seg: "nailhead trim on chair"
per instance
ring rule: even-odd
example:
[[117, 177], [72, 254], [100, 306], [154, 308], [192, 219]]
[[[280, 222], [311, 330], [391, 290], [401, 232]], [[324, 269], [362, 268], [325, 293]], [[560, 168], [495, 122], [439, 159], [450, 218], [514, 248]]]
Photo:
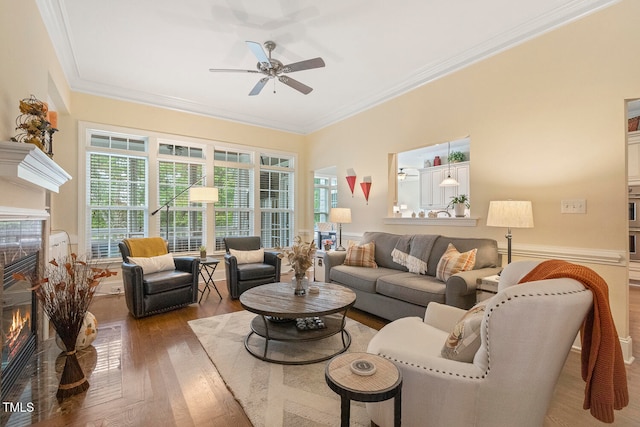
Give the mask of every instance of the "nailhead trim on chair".
[[[392, 361], [405, 365], [441, 374], [470, 379], [484, 379], [489, 373], [491, 364], [489, 346], [490, 342], [488, 330], [488, 321], [486, 326], [487, 330], [487, 349], [488, 367], [486, 372], [480, 376], [469, 376], [431, 368], [397, 359], [391, 356], [379, 352], [378, 355]], [[491, 316], [494, 310], [512, 300], [519, 297], [544, 296], [552, 296], [569, 295], [587, 291], [587, 288], [580, 290], [550, 293], [532, 293], [515, 295], [499, 302], [488, 311], [488, 316]]]
[[[515, 295], [499, 302], [495, 306], [489, 310], [488, 315], [490, 317], [495, 309], [499, 307], [504, 305], [513, 299], [520, 297], [545, 296], [553, 296], [570, 295], [574, 294], [588, 291], [588, 289], [584, 288], [581, 290], [559, 292], [530, 293], [526, 294]], [[487, 345], [487, 353], [488, 367], [485, 376], [488, 374], [491, 368], [490, 345], [490, 338], [488, 330], [488, 321], [486, 325]]]

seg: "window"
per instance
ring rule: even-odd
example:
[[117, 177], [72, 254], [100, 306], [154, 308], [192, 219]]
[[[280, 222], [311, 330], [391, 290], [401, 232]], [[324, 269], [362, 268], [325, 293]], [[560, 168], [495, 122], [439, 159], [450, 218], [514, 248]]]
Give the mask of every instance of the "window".
[[329, 215], [330, 209], [337, 206], [337, 178], [334, 176], [326, 176], [316, 175], [314, 178], [314, 223], [329, 222]]
[[205, 207], [202, 203], [190, 203], [187, 188], [201, 180], [204, 168], [204, 164], [194, 164], [172, 161], [159, 160], [158, 165], [158, 186], [160, 203], [164, 204], [173, 199], [168, 210], [164, 208], [160, 213], [160, 228], [163, 236], [169, 243], [169, 252], [182, 252], [197, 251], [199, 247], [205, 243], [204, 225]]
[[[127, 238], [159, 236], [167, 239], [172, 253], [195, 253], [202, 244], [218, 252], [225, 251], [223, 239], [228, 236], [261, 236], [263, 247], [290, 246], [294, 232], [294, 201], [295, 155], [288, 153], [264, 153], [255, 148], [163, 134], [85, 123], [81, 123], [82, 135], [80, 142], [82, 168], [88, 172], [79, 178], [86, 191], [80, 194], [81, 204], [78, 251], [92, 253], [93, 258], [110, 259], [120, 258], [118, 243]], [[218, 189], [218, 201], [213, 205], [190, 203], [188, 189], [193, 183], [197, 186], [212, 185]], [[171, 207], [161, 207], [167, 203]]]
[[264, 247], [279, 247], [290, 246], [293, 232], [293, 172], [291, 168], [293, 162], [291, 158], [275, 157], [261, 154], [260, 183], [261, 238]]
[[251, 155], [247, 153], [215, 150], [214, 157], [216, 161], [214, 168], [214, 186], [219, 189], [219, 199], [215, 206], [215, 250], [225, 250], [223, 238], [233, 236], [250, 236], [254, 234], [254, 223], [253, 219], [254, 199], [253, 171], [251, 161]]
[[92, 258], [110, 258], [119, 256], [118, 244], [123, 238], [144, 237], [147, 233], [147, 159], [138, 155], [128, 154], [122, 151], [135, 152], [145, 151], [147, 143], [145, 139], [95, 134], [91, 136], [90, 146], [109, 149], [114, 152], [87, 152], [87, 207], [86, 211], [88, 228], [87, 237], [87, 247], [91, 248]]

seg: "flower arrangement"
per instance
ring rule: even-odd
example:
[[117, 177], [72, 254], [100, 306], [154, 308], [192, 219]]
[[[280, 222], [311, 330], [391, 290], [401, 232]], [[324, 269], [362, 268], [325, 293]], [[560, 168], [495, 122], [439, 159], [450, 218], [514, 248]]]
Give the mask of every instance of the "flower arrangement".
[[301, 236], [296, 236], [294, 239], [294, 243], [289, 250], [289, 248], [284, 248], [283, 251], [284, 255], [288, 260], [295, 275], [296, 279], [300, 280], [304, 277], [306, 272], [313, 264], [313, 258], [315, 255], [317, 249], [314, 241], [307, 242], [303, 242]]
[[459, 151], [452, 151], [448, 156], [448, 161], [453, 163], [457, 162], [461, 162], [464, 161], [465, 157], [464, 153], [463, 153]]
[[14, 273], [13, 277], [18, 280], [25, 280], [32, 284], [32, 289], [61, 339], [66, 347], [66, 360], [59, 387], [56, 396], [60, 400], [84, 391], [90, 386], [76, 358], [76, 341], [87, 311], [97, 288], [102, 279], [117, 274], [108, 269], [97, 267], [95, 262], [87, 261], [73, 254], [58, 260], [51, 260], [45, 268], [41, 278], [36, 275], [28, 277], [21, 273]]
[[[49, 112], [47, 103], [38, 100], [35, 96], [31, 95], [31, 97], [20, 100], [19, 104], [19, 108], [21, 115], [16, 118], [16, 130], [22, 132], [10, 139], [16, 142], [30, 143], [35, 145], [51, 157], [53, 156], [52, 147], [52, 139], [53, 133], [57, 131], [57, 113], [53, 112]], [[55, 120], [51, 116], [51, 114], [55, 115]]]

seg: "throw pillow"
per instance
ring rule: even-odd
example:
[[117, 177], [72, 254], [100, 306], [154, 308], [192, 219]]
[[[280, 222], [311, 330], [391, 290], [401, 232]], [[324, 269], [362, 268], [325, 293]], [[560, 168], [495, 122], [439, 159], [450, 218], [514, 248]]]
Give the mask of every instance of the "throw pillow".
[[463, 253], [460, 253], [453, 244], [449, 243], [448, 247], [438, 263], [436, 271], [436, 278], [444, 282], [446, 282], [452, 275], [462, 271], [472, 270], [475, 264], [477, 248], [471, 250]]
[[151, 257], [128, 257], [129, 262], [133, 263], [140, 266], [143, 270], [143, 274], [148, 274], [162, 271], [173, 270], [175, 269], [175, 265], [172, 253], [168, 253], [168, 254]]
[[248, 251], [229, 249], [229, 253], [237, 258], [237, 264], [260, 263], [264, 263], [264, 247], [257, 250], [246, 250]]
[[480, 328], [485, 312], [485, 302], [477, 304], [465, 313], [455, 326], [453, 330], [449, 335], [441, 351], [441, 355], [445, 358], [457, 361], [471, 363], [481, 344]]
[[375, 244], [373, 241], [362, 245], [352, 245], [348, 247], [346, 256], [344, 261], [344, 265], [351, 266], [355, 266], [373, 268], [377, 268], [377, 265], [375, 261]]

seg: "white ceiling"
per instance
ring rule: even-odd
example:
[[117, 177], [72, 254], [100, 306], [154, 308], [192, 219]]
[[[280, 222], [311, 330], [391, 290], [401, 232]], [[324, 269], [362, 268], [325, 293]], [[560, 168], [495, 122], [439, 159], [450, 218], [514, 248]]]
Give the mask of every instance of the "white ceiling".
[[[449, 73], [618, 1], [614, 0], [397, 0], [323, 0], [36, 0], [72, 90], [186, 111], [302, 134], [315, 131]], [[255, 69], [257, 61], [245, 43], [246, 39], [262, 43], [271, 39], [278, 44], [272, 56], [286, 64], [321, 56], [327, 67], [296, 72], [288, 75], [315, 89], [308, 95], [304, 95], [283, 84], [270, 81], [259, 96], [247, 96], [262, 75], [246, 73], [210, 73], [209, 68]]]

